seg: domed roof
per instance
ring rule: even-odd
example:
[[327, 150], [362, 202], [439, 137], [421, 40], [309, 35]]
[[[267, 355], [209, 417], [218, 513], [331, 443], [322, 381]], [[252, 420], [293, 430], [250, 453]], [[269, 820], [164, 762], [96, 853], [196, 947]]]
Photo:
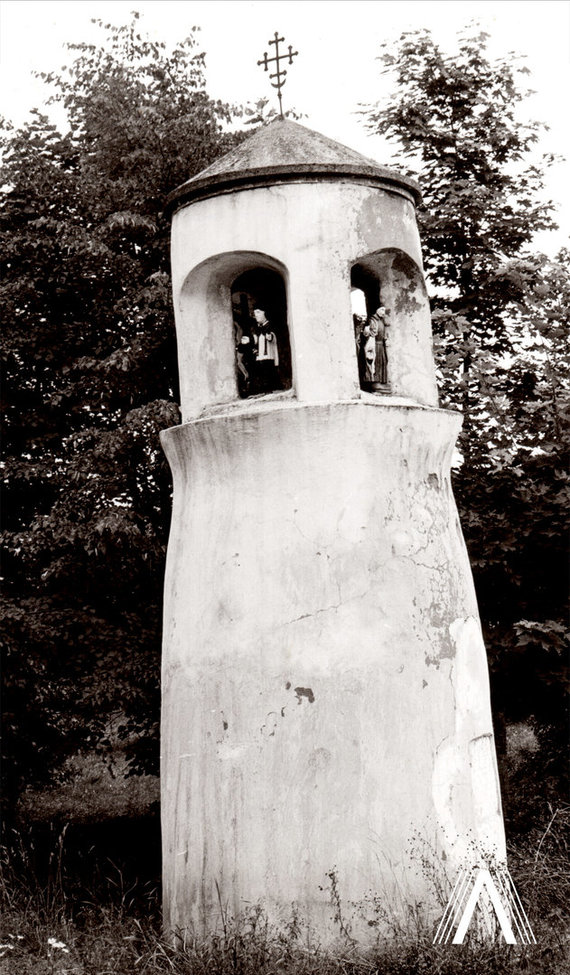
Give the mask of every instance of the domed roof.
[[345, 146], [291, 120], [279, 118], [261, 127], [242, 143], [176, 189], [169, 196], [167, 205], [171, 210], [202, 198], [253, 187], [300, 180], [320, 182], [334, 179], [365, 180], [402, 195], [416, 203], [422, 198], [416, 182], [389, 169]]

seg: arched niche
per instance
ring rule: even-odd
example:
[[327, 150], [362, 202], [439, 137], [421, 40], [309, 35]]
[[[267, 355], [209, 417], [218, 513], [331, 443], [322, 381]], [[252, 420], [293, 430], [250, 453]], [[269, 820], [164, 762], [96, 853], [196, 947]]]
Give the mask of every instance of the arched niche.
[[[359, 257], [351, 266], [350, 278], [356, 353], [361, 390], [376, 393], [390, 393], [411, 398], [426, 405], [438, 405], [432, 350], [430, 307], [422, 270], [406, 253], [397, 249], [383, 249]], [[358, 305], [366, 311], [359, 314], [353, 310]]]
[[233, 281], [231, 289], [233, 319], [235, 332], [238, 393], [242, 398], [290, 389], [292, 384], [291, 353], [287, 320], [287, 307], [285, 281], [280, 273], [273, 269], [260, 266], [244, 271]]
[[[251, 301], [268, 300], [275, 293], [275, 304], [270, 309], [275, 311], [283, 355], [282, 390], [292, 386], [291, 353], [288, 335], [287, 307], [288, 274], [285, 266], [268, 255], [250, 251], [235, 251], [214, 255], [192, 269], [184, 281], [177, 299], [180, 384], [183, 416], [185, 420], [200, 415], [206, 408], [240, 399], [242, 394], [238, 385], [238, 342], [239, 330], [236, 326], [235, 313], [238, 307], [242, 318]], [[258, 292], [253, 289], [252, 284], [257, 284]], [[240, 298], [245, 294], [245, 304]]]
[[376, 272], [359, 261], [351, 267], [351, 302], [360, 388], [365, 391], [376, 393], [389, 393], [391, 389], [388, 378], [386, 336], [389, 323], [382, 307], [380, 278]]

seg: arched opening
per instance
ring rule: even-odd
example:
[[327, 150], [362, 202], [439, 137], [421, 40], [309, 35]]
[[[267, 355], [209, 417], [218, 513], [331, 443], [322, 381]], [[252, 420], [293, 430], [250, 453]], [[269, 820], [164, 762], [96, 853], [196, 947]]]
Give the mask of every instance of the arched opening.
[[232, 282], [231, 293], [235, 343], [236, 372], [239, 397], [244, 398], [290, 389], [292, 384], [291, 352], [287, 319], [287, 309], [285, 285], [283, 278], [276, 270], [260, 267], [243, 272]]
[[362, 263], [356, 263], [351, 269], [351, 302], [360, 387], [365, 391], [379, 393], [387, 393], [391, 391], [388, 375], [388, 356], [386, 344], [387, 332], [390, 323], [389, 310], [382, 304], [381, 289], [381, 280], [377, 268], [366, 266]]
[[386, 248], [355, 257], [350, 273], [353, 325], [360, 386], [366, 392], [406, 397], [427, 405], [438, 405], [433, 361], [430, 307], [422, 270], [408, 254], [396, 248]]

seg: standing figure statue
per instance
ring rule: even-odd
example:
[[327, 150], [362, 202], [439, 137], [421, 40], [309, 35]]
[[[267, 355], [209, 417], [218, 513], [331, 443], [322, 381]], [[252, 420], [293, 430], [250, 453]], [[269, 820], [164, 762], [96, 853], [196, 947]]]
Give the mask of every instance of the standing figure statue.
[[236, 359], [238, 390], [240, 397], [245, 398], [251, 394], [251, 387], [255, 349], [253, 338], [250, 334], [246, 332], [238, 322], [234, 320]]
[[279, 350], [275, 333], [271, 328], [264, 309], [255, 307], [253, 313], [256, 324], [256, 330], [253, 337], [255, 345], [254, 354], [255, 354], [254, 379], [252, 392], [259, 393], [269, 392], [282, 388], [278, 369], [279, 365]]
[[368, 391], [374, 391], [384, 389], [388, 382], [388, 363], [386, 347], [386, 330], [388, 326], [387, 317], [389, 313], [384, 306], [379, 306], [375, 312], [367, 319], [356, 338], [359, 375], [361, 388]]

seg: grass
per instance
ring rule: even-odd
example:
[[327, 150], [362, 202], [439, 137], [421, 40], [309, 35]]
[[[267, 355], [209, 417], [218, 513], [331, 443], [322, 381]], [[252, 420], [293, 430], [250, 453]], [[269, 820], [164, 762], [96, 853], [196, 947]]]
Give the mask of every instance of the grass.
[[160, 801], [159, 777], [149, 775], [127, 776], [127, 759], [120, 747], [115, 747], [108, 756], [92, 753], [79, 753], [69, 759], [64, 766], [62, 778], [50, 786], [39, 789], [29, 788], [24, 791], [19, 800], [19, 814], [22, 821], [51, 819], [80, 821], [87, 816], [92, 820], [128, 816], [139, 816], [147, 812]]
[[[301, 918], [293, 916], [280, 930], [268, 923], [259, 907], [234, 920], [225, 916], [222, 931], [206, 940], [188, 939], [175, 948], [161, 934], [160, 892], [156, 884], [128, 876], [109, 859], [87, 878], [67, 870], [65, 849], [70, 835], [63, 829], [53, 843], [48, 862], [39, 865], [32, 839], [14, 835], [4, 852], [0, 873], [0, 975], [205, 975], [441, 975], [557, 975], [570, 969], [570, 924], [566, 913], [570, 897], [570, 805], [549, 805], [532, 784], [532, 816], [521, 822], [520, 808], [509, 844], [510, 870], [528, 914], [538, 944], [530, 946], [508, 946], [502, 943], [477, 942], [473, 936], [462, 946], [433, 946], [433, 929], [425, 925], [420, 914], [410, 909], [406, 923], [389, 916], [383, 903], [377, 905], [382, 933], [374, 946], [365, 950], [339, 931], [339, 940], [333, 948], [307, 943]], [[529, 781], [518, 763], [510, 801], [515, 806], [528, 798]], [[336, 908], [331, 893], [331, 917]]]
[[556, 975], [570, 968], [569, 930], [565, 914], [569, 896], [567, 826], [568, 814], [563, 811], [551, 817], [547, 827], [511, 849], [511, 871], [531, 919], [538, 945], [527, 947], [471, 942], [461, 946], [433, 946], [433, 932], [424, 928], [417, 914], [406, 927], [396, 921], [389, 935], [384, 935], [372, 949], [364, 950], [347, 939], [332, 949], [304, 943], [297, 918], [281, 930], [270, 927], [259, 908], [236, 920], [226, 919], [223, 931], [205, 941], [189, 939], [176, 950], [161, 937], [158, 890], [128, 887], [119, 871], [109, 863], [106, 888], [93, 891], [75, 886], [66, 879], [62, 866], [62, 844], [53, 853], [48, 880], [40, 886], [26, 866], [26, 850], [16, 850], [5, 856], [0, 883], [2, 914], [0, 937], [0, 973], [7, 975], [142, 975], [149, 973], [180, 975], [397, 975], [511, 975], [516, 972]]

